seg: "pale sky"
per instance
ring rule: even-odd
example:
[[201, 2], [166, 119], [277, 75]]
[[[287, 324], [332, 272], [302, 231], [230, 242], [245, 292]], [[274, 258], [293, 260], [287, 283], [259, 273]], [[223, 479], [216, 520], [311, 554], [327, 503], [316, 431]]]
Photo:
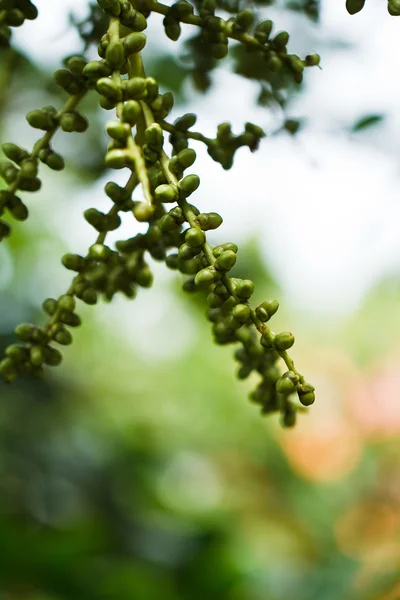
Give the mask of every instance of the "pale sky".
[[[266, 257], [271, 259], [274, 273], [283, 287], [287, 302], [309, 313], [336, 314], [354, 310], [370, 287], [386, 273], [400, 275], [400, 170], [399, 165], [400, 133], [398, 58], [400, 54], [399, 20], [389, 16], [383, 3], [369, 1], [363, 12], [351, 18], [345, 10], [344, 0], [328, 1], [323, 2], [322, 25], [316, 28], [289, 15], [267, 11], [276, 19], [277, 29], [287, 29], [294, 32], [289, 50], [304, 53], [316, 51], [322, 55], [322, 69], [305, 70], [305, 92], [293, 101], [289, 116], [305, 118], [308, 126], [294, 139], [285, 134], [264, 140], [258, 152], [251, 154], [246, 148], [239, 151], [233, 170], [225, 172], [199, 148], [196, 170], [203, 182], [195, 200], [202, 209], [219, 211], [224, 217], [224, 224], [220, 231], [224, 238], [239, 241], [257, 233]], [[199, 113], [198, 129], [213, 136], [220, 121], [231, 121], [236, 131], [241, 131], [244, 122], [250, 120], [268, 129], [272, 126], [268, 109], [255, 106], [258, 86], [221, 68], [216, 74], [214, 88], [206, 99], [189, 90], [190, 104], [173, 112], [173, 117], [187, 111]], [[41, 15], [38, 22], [26, 24], [16, 35], [16, 42], [39, 61], [50, 63], [56, 68], [62, 57], [76, 49], [77, 35], [66, 24], [70, 8], [82, 16], [85, 12], [86, 0], [36, 0]], [[357, 118], [371, 112], [384, 112], [387, 117], [383, 125], [357, 135], [349, 133], [349, 128]], [[162, 40], [162, 51], [172, 52], [175, 46], [169, 40]], [[93, 191], [88, 190], [82, 194], [82, 204]], [[103, 181], [96, 184], [96, 189], [105, 185]]]

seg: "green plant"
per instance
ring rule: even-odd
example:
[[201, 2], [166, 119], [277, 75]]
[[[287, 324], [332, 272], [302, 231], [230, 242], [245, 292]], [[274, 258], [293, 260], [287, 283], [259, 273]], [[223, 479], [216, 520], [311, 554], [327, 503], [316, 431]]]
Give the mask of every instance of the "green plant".
[[[81, 54], [67, 57], [63, 68], [55, 72], [55, 81], [68, 95], [61, 110], [49, 105], [26, 115], [29, 125], [44, 132], [30, 152], [10, 142], [2, 145], [7, 159], [1, 162], [0, 173], [7, 186], [0, 191], [0, 217], [7, 212], [17, 220], [24, 221], [28, 216], [28, 208], [17, 192], [37, 192], [42, 185], [38, 175], [40, 162], [56, 171], [64, 169], [64, 158], [52, 148], [53, 135], [60, 129], [66, 132], [85, 132], [89, 123], [77, 108], [88, 92], [98, 94], [101, 107], [117, 116], [106, 125], [111, 140], [104, 160], [109, 169], [127, 169], [130, 173], [124, 188], [111, 181], [104, 188], [112, 204], [106, 215], [93, 207], [85, 211], [84, 217], [97, 233], [86, 255], [68, 254], [62, 257], [63, 266], [76, 273], [68, 290], [59, 299], [49, 298], [42, 305], [49, 318], [45, 325], [21, 324], [15, 330], [20, 342], [9, 346], [0, 365], [0, 372], [6, 382], [11, 382], [23, 371], [40, 376], [44, 365], [57, 366], [63, 357], [54, 344], [66, 346], [72, 343], [71, 329], [80, 325], [81, 320], [76, 311], [77, 299], [92, 306], [101, 298], [110, 301], [118, 292], [134, 299], [138, 287], [151, 287], [153, 278], [146, 254], [187, 275], [183, 288], [188, 292], [207, 291], [208, 318], [212, 323], [214, 338], [218, 344], [240, 343], [235, 355], [240, 364], [238, 376], [242, 380], [256, 370], [262, 379], [249, 397], [260, 406], [264, 414], [280, 412], [283, 426], [294, 426], [297, 410], [314, 402], [314, 389], [296, 368], [288, 352], [295, 340], [290, 332], [274, 334], [267, 324], [279, 307], [277, 300], [268, 300], [255, 308], [249, 303], [254, 289], [253, 281], [229, 276], [237, 258], [238, 247], [232, 241], [212, 248], [207, 241], [207, 231], [217, 229], [223, 222], [218, 213], [203, 213], [188, 200], [200, 185], [199, 176], [185, 173], [196, 161], [196, 152], [188, 146], [192, 139], [204, 143], [211, 158], [227, 170], [232, 166], [236, 150], [244, 146], [255, 152], [265, 134], [260, 127], [247, 122], [243, 134], [234, 136], [228, 123], [220, 124], [215, 140], [193, 130], [197, 115], [186, 114], [171, 123], [167, 119], [175, 101], [171, 92], [160, 93], [158, 81], [145, 73], [141, 53], [146, 43], [147, 18], [154, 12], [162, 16], [166, 35], [174, 42], [180, 37], [182, 23], [195, 26], [200, 32], [188, 42], [194, 67], [193, 76], [198, 88], [204, 90], [209, 86], [209, 73], [228, 53], [228, 45], [234, 41], [239, 73], [265, 80], [274, 95], [283, 87], [302, 82], [304, 67], [319, 65], [319, 54], [310, 54], [303, 60], [287, 51], [289, 34], [284, 31], [272, 35], [273, 21], [255, 22], [255, 11], [208, 0], [193, 2], [179, 0], [169, 7], [155, 0], [97, 0], [89, 15], [90, 32], [81, 28], [86, 48], [98, 43], [99, 60], [89, 62]], [[29, 0], [0, 0], [0, 45], [6, 47], [10, 44], [11, 28], [37, 16], [37, 10]], [[122, 212], [131, 212], [136, 220], [148, 224], [147, 232], [117, 242], [114, 249], [106, 245], [107, 234], [120, 226]], [[12, 232], [7, 218], [0, 221], [0, 239], [7, 238]], [[251, 57], [261, 61], [267, 76], [259, 70], [253, 75]], [[167, 132], [173, 152], [170, 158], [164, 150], [164, 136]], [[233, 16], [226, 20], [216, 15], [219, 8], [232, 11]], [[144, 202], [132, 199], [137, 186], [142, 188]], [[294, 134], [299, 124], [288, 119], [285, 127]], [[282, 375], [277, 364], [281, 359], [288, 370]], [[296, 392], [300, 406], [289, 397]], [[240, 54], [239, 48], [246, 48], [246, 55]]]

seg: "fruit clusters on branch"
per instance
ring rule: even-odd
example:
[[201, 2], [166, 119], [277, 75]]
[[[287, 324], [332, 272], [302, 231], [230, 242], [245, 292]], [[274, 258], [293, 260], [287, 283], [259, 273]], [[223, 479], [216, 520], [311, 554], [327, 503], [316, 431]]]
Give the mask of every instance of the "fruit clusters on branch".
[[35, 5], [29, 0], [0, 0], [0, 48], [9, 47], [11, 35], [11, 28], [21, 26], [27, 20], [32, 20], [36, 19], [38, 15], [38, 11]]
[[[296, 368], [288, 352], [295, 342], [291, 332], [273, 333], [268, 323], [279, 308], [276, 300], [265, 301], [255, 308], [249, 303], [254, 291], [253, 281], [232, 276], [231, 271], [237, 260], [238, 247], [231, 241], [212, 247], [207, 240], [207, 232], [221, 227], [222, 217], [216, 212], [204, 213], [190, 201], [201, 182], [196, 174], [186, 172], [195, 164], [196, 152], [188, 146], [192, 140], [205, 143], [211, 157], [228, 170], [232, 165], [236, 150], [244, 145], [255, 151], [264, 134], [260, 127], [246, 122], [243, 134], [234, 136], [228, 123], [221, 124], [213, 140], [193, 131], [197, 115], [186, 114], [171, 123], [168, 119], [174, 100], [170, 92], [160, 93], [157, 81], [145, 74], [141, 54], [146, 42], [147, 17], [153, 12], [163, 14], [165, 32], [172, 40], [179, 37], [182, 22], [200, 27], [204, 49], [215, 59], [223, 58], [228, 50], [228, 43], [233, 40], [264, 56], [269, 69], [289, 69], [295, 81], [301, 82], [304, 67], [319, 65], [319, 56], [314, 54], [303, 59], [287, 53], [288, 33], [282, 32], [271, 38], [272, 21], [263, 21], [257, 24], [251, 11], [245, 10], [226, 21], [216, 15], [214, 0], [204, 0], [197, 15], [189, 2], [181, 0], [168, 7], [154, 0], [96, 0], [108, 21], [108, 27], [101, 38], [98, 48], [99, 60], [88, 62], [82, 55], [66, 58], [65, 68], [55, 72], [55, 80], [69, 96], [59, 112], [53, 107], [44, 107], [27, 114], [29, 125], [45, 132], [30, 152], [10, 143], [2, 145], [7, 160], [2, 162], [0, 172], [8, 187], [0, 191], [0, 217], [7, 211], [16, 219], [23, 220], [28, 217], [28, 209], [17, 193], [21, 191], [37, 191], [41, 184], [38, 174], [40, 162], [57, 171], [64, 167], [64, 160], [50, 145], [57, 129], [67, 132], [84, 132], [88, 125], [86, 118], [78, 112], [78, 105], [88, 91], [97, 93], [102, 109], [116, 112], [105, 128], [110, 139], [104, 162], [109, 169], [124, 169], [128, 172], [126, 184], [122, 187], [110, 180], [104, 189], [112, 205], [106, 214], [93, 207], [85, 211], [84, 217], [97, 233], [86, 255], [68, 254], [62, 258], [63, 265], [75, 273], [70, 288], [57, 299], [49, 298], [42, 304], [49, 320], [41, 327], [31, 324], [20, 324], [15, 330], [20, 342], [7, 348], [5, 357], [0, 363], [0, 373], [9, 383], [22, 373], [41, 374], [44, 365], [57, 366], [63, 358], [57, 347], [72, 344], [71, 330], [82, 323], [77, 311], [77, 299], [92, 306], [101, 298], [109, 302], [119, 292], [132, 299], [140, 288], [151, 287], [154, 278], [147, 257], [164, 262], [171, 269], [179, 271], [185, 276], [184, 290], [190, 292], [207, 291], [207, 318], [211, 322], [215, 342], [219, 344], [239, 344], [235, 356], [239, 364], [238, 378], [244, 379], [254, 372], [259, 373], [259, 382], [249, 399], [260, 405], [263, 413], [280, 412], [284, 426], [293, 426], [298, 408], [314, 403], [314, 389]], [[132, 214], [133, 230], [135, 221], [147, 223], [147, 231], [117, 242], [113, 248], [106, 244], [108, 233], [119, 228], [123, 211]], [[0, 236], [7, 237], [11, 231], [7, 222], [0, 221]], [[166, 153], [164, 139], [167, 132], [172, 148], [172, 157]], [[142, 189], [144, 200], [135, 200], [137, 187]], [[279, 369], [279, 361], [287, 367], [283, 375]], [[293, 400], [292, 394], [296, 394], [300, 405]]]
[[[346, 8], [349, 14], [353, 15], [359, 12], [364, 8], [366, 0], [346, 0]], [[400, 16], [400, 0], [388, 0], [387, 9], [390, 15], [395, 16]]]

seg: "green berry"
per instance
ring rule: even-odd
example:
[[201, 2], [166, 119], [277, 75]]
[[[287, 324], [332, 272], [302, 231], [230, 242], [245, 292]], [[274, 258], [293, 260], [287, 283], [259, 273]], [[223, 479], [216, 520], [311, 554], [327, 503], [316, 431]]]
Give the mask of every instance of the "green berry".
[[112, 70], [120, 70], [125, 62], [125, 55], [124, 46], [118, 39], [109, 43], [106, 50], [106, 60], [108, 64]]
[[122, 120], [128, 123], [132, 126], [136, 125], [136, 124], [142, 113], [140, 105], [136, 100], [130, 100], [125, 102], [122, 110]]
[[196, 275], [194, 280], [197, 287], [201, 287], [206, 288], [217, 281], [220, 277], [220, 274], [212, 267], [208, 267], [199, 271]]
[[279, 307], [279, 302], [276, 300], [268, 300], [270, 301], [265, 301], [261, 304], [255, 309], [256, 315], [261, 322], [267, 322], [277, 311]]
[[303, 383], [298, 386], [297, 391], [299, 400], [304, 406], [308, 406], [314, 403], [315, 399], [315, 392], [314, 394], [315, 388], [311, 384], [307, 383]]
[[113, 149], [106, 154], [105, 161], [106, 166], [110, 168], [117, 169], [121, 169], [125, 167], [129, 164], [129, 156], [126, 150], [118, 149]]
[[235, 264], [237, 259], [236, 253], [230, 250], [226, 250], [221, 253], [216, 260], [215, 264], [215, 268], [221, 271], [226, 272], [230, 270]]
[[32, 340], [35, 329], [35, 326], [31, 324], [25, 323], [18, 325], [15, 330], [15, 334], [20, 340], [24, 342], [28, 342]]
[[67, 269], [79, 272], [85, 267], [85, 259], [81, 255], [68, 253], [62, 257], [62, 263]]
[[96, 86], [97, 91], [102, 95], [109, 99], [114, 101], [118, 101], [122, 100], [122, 92], [120, 88], [117, 83], [107, 77], [103, 77], [97, 81]]
[[128, 34], [125, 38], [123, 42], [124, 50], [125, 50], [125, 54], [128, 58], [132, 54], [139, 52], [145, 47], [146, 43], [146, 36], [141, 33], [133, 32], [135, 33]]
[[192, 248], [197, 248], [203, 246], [206, 240], [204, 232], [198, 228], [195, 227], [188, 229], [185, 235], [185, 240], [188, 245]]
[[30, 126], [34, 128], [40, 129], [46, 131], [51, 131], [55, 126], [53, 117], [49, 114], [41, 110], [34, 110], [27, 114], [26, 118]]
[[239, 323], [243, 325], [244, 324], [249, 320], [251, 314], [251, 310], [250, 307], [244, 304], [238, 304], [233, 308], [232, 313], [232, 315], [235, 320]]
[[185, 197], [189, 196], [190, 195], [195, 191], [196, 191], [200, 184], [200, 179], [197, 175], [193, 174], [194, 175], [189, 175], [180, 181], [179, 186], [182, 193]]
[[292, 333], [288, 332], [284, 332], [277, 334], [274, 340], [274, 344], [275, 348], [279, 351], [283, 351], [287, 350], [293, 346], [295, 339]]
[[138, 202], [134, 207], [133, 212], [136, 219], [140, 222], [148, 222], [152, 217], [155, 211], [155, 207], [144, 202]]
[[245, 299], [249, 299], [253, 293], [254, 291], [254, 285], [252, 281], [250, 280], [238, 280], [236, 286], [235, 291], [237, 296], [240, 298]]
[[72, 313], [75, 310], [76, 306], [76, 302], [73, 296], [67, 294], [61, 296], [58, 301], [58, 305], [59, 309]]
[[155, 196], [157, 200], [162, 203], [169, 203], [176, 202], [178, 197], [177, 193], [173, 186], [169, 184], [160, 184], [155, 190]]
[[276, 391], [284, 395], [288, 395], [294, 391], [298, 383], [298, 377], [293, 371], [288, 371], [282, 375], [278, 380], [276, 384]]
[[365, 0], [346, 0], [346, 8], [349, 14], [353, 15], [359, 12], [363, 9], [365, 4]]
[[278, 33], [272, 41], [272, 43], [276, 50], [281, 51], [285, 49], [288, 43], [289, 39], [289, 34], [285, 31], [281, 31], [283, 32]]
[[58, 306], [57, 300], [56, 300], [52, 298], [48, 298], [43, 302], [42, 307], [45, 312], [50, 316], [54, 315], [57, 310]]

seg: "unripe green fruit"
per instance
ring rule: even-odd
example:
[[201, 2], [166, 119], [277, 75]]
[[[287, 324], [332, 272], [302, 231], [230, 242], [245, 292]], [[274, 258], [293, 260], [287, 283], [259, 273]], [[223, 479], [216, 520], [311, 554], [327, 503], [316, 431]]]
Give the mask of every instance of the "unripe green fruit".
[[80, 77], [83, 73], [83, 71], [87, 63], [86, 59], [82, 56], [78, 55], [74, 55], [69, 57], [64, 60], [64, 63], [69, 70], [76, 76]]
[[8, 206], [9, 210], [15, 219], [20, 221], [24, 221], [28, 218], [29, 214], [28, 208], [26, 206], [18, 197], [14, 196], [10, 202]]
[[43, 364], [44, 360], [44, 353], [42, 348], [43, 347], [35, 345], [31, 347], [30, 352], [30, 361], [32, 365], [36, 366], [40, 366]]
[[279, 307], [279, 302], [276, 300], [268, 300], [270, 301], [265, 301], [256, 308], [256, 315], [261, 322], [267, 322], [277, 311]]
[[212, 230], [216, 229], [222, 224], [223, 220], [221, 216], [217, 213], [213, 212], [211, 213], [202, 213], [197, 216], [196, 220], [203, 231]]
[[76, 306], [76, 302], [72, 295], [65, 294], [60, 297], [58, 301], [58, 307], [62, 310], [73, 313], [72, 312], [75, 310]]
[[228, 44], [226, 43], [215, 43], [211, 45], [211, 54], [214, 58], [219, 60], [224, 58], [227, 56], [228, 52]]
[[21, 162], [21, 177], [28, 179], [32, 179], [36, 177], [38, 172], [38, 164], [36, 159], [32, 159], [29, 158], [25, 159]]
[[117, 103], [117, 101], [116, 100], [112, 100], [109, 98], [104, 97], [106, 96], [100, 96], [99, 103], [101, 107], [105, 110], [111, 110], [115, 108]]
[[190, 246], [186, 243], [185, 243], [181, 245], [179, 249], [178, 254], [180, 260], [185, 261], [189, 260], [193, 258], [198, 254], [200, 253], [201, 249], [201, 247], [192, 247]]
[[346, 8], [349, 14], [353, 15], [359, 12], [363, 9], [365, 4], [365, 0], [346, 0]]
[[62, 361], [62, 355], [57, 349], [50, 347], [52, 346], [47, 346], [44, 350], [44, 363], [50, 366], [58, 366]]
[[173, 41], [177, 41], [179, 38], [181, 34], [181, 28], [179, 22], [175, 19], [169, 16], [168, 16], [164, 18], [163, 23], [167, 37]]
[[217, 294], [213, 291], [208, 294], [207, 299], [207, 303], [210, 308], [218, 308], [222, 305], [224, 301], [222, 297]]
[[267, 62], [268, 69], [274, 73], [278, 72], [283, 66], [282, 60], [275, 54], [271, 54]]
[[313, 53], [315, 54], [307, 55], [305, 58], [305, 62], [307, 66], [316, 66], [320, 64], [320, 62], [321, 58], [319, 54]]
[[191, 3], [184, 0], [177, 0], [177, 1], [173, 3], [170, 9], [171, 13], [175, 15], [176, 14], [179, 18], [180, 19], [184, 19], [193, 14], [194, 10], [193, 6]]
[[285, 376], [281, 376], [278, 380], [276, 384], [276, 391], [284, 395], [287, 395], [293, 392], [295, 388], [295, 383], [289, 378]]
[[[97, 243], [92, 245], [89, 249], [88, 256], [92, 259], [100, 261], [106, 261], [110, 257], [112, 252], [110, 248], [101, 244]], [[73, 308], [71, 312], [74, 310]]]
[[254, 283], [250, 280], [239, 280], [236, 285], [235, 292], [236, 294], [239, 298], [248, 299], [250, 298], [254, 291]]
[[192, 194], [199, 187], [200, 183], [200, 178], [196, 175], [192, 174], [194, 175], [189, 175], [180, 181], [179, 186], [181, 191], [184, 195], [186, 197]]
[[295, 55], [292, 55], [287, 58], [290, 67], [292, 71], [299, 73], [302, 73], [304, 69], [304, 65], [301, 59]]
[[177, 156], [175, 157], [179, 165], [182, 169], [184, 169], [188, 168], [194, 164], [196, 157], [196, 152], [192, 149], [188, 148], [179, 152]]
[[65, 162], [62, 156], [52, 151], [48, 153], [48, 154], [45, 161], [44, 161], [50, 169], [57, 171], [62, 171], [65, 167]]
[[292, 410], [286, 410], [284, 414], [283, 413], [282, 421], [281, 421], [283, 426], [289, 428], [293, 427], [296, 423], [296, 413], [294, 409], [290, 409]]
[[141, 287], [148, 288], [152, 286], [154, 279], [153, 275], [149, 267], [147, 265], [136, 272], [136, 281]]
[[287, 45], [289, 40], [289, 36], [288, 32], [284, 31], [278, 33], [272, 41], [273, 46], [279, 51], [280, 51], [284, 50]]
[[241, 324], [245, 324], [249, 319], [251, 315], [251, 311], [250, 307], [244, 304], [238, 304], [233, 308], [232, 313], [232, 315], [235, 320], [239, 323]]
[[129, 125], [126, 123], [122, 123], [119, 121], [112, 121], [106, 124], [106, 128], [107, 134], [113, 139], [125, 144], [127, 138], [130, 134], [131, 130]]
[[199, 271], [196, 275], [194, 279], [196, 286], [204, 288], [208, 288], [211, 284], [216, 282], [221, 276], [213, 267], [208, 267]]
[[13, 27], [17, 27], [21, 26], [24, 22], [25, 18], [24, 14], [21, 10], [17, 9], [12, 9], [7, 12], [5, 16], [5, 21], [8, 25]]
[[30, 154], [27, 151], [12, 143], [2, 143], [2, 149], [7, 158], [18, 164], [24, 159], [29, 158]]
[[27, 114], [26, 119], [31, 127], [39, 129], [46, 131], [51, 131], [54, 127], [54, 121], [53, 117], [49, 114], [43, 111], [39, 110], [34, 110]]
[[121, 11], [121, 5], [119, 1], [117, 0], [97, 0], [97, 1], [101, 8], [102, 8], [114, 16], [119, 16], [119, 15]]
[[193, 113], [186, 113], [186, 114], [179, 118], [175, 120], [174, 125], [175, 129], [179, 131], [185, 132], [193, 126], [194, 126], [197, 120], [197, 115]]
[[24, 342], [28, 342], [32, 340], [35, 329], [36, 329], [34, 325], [28, 323], [25, 323], [18, 325], [15, 330], [15, 334], [20, 340]]
[[8, 381], [13, 381], [16, 377], [17, 373], [15, 364], [12, 359], [8, 358], [4, 358], [0, 363], [0, 374], [4, 376], [7, 380]]
[[54, 337], [54, 340], [61, 345], [69, 345], [71, 344], [73, 340], [72, 335], [67, 329], [64, 328], [58, 332]]
[[54, 315], [57, 310], [58, 306], [58, 304], [56, 300], [52, 298], [48, 298], [43, 302], [42, 307], [45, 312], [50, 316]]
[[165, 262], [167, 267], [168, 267], [175, 270], [178, 269], [179, 265], [179, 259], [178, 254], [174, 253], [167, 256]]
[[68, 253], [62, 257], [62, 263], [67, 269], [79, 272], [85, 267], [85, 259], [81, 255]]
[[277, 334], [274, 340], [274, 344], [275, 348], [279, 351], [283, 351], [287, 350], [293, 346], [295, 339], [292, 333], [288, 332], [284, 332]]
[[128, 123], [132, 126], [136, 125], [136, 124], [142, 113], [140, 105], [136, 100], [130, 100], [125, 102], [123, 107], [122, 114], [122, 120]]
[[134, 207], [133, 212], [136, 219], [140, 222], [148, 222], [152, 217], [155, 211], [155, 207], [143, 202], [138, 202]]
[[270, 20], [266, 20], [261, 22], [256, 26], [254, 33], [254, 37], [262, 44], [265, 44], [268, 40], [273, 27], [273, 22]]
[[162, 203], [169, 203], [176, 202], [178, 197], [177, 193], [173, 186], [169, 184], [162, 184], [155, 189], [155, 196], [157, 200]]
[[153, 123], [148, 127], [146, 128], [145, 133], [145, 139], [148, 146], [153, 150], [157, 152], [161, 152], [163, 145], [163, 132], [161, 126], [157, 123]]
[[128, 57], [134, 53], [140, 52], [145, 47], [146, 43], [146, 37], [144, 34], [135, 32], [130, 34], [124, 39], [123, 44], [125, 51], [125, 55]]
[[188, 230], [185, 235], [185, 240], [188, 245], [193, 248], [197, 248], [202, 246], [206, 240], [204, 232], [200, 228], [193, 227]]
[[108, 64], [112, 70], [120, 70], [125, 62], [125, 51], [124, 46], [118, 39], [109, 43], [106, 50], [106, 60]]
[[12, 360], [14, 364], [17, 364], [23, 362], [27, 359], [29, 355], [29, 351], [27, 347], [21, 344], [13, 344], [8, 347], [5, 351], [6, 356]]
[[122, 100], [122, 92], [119, 86], [112, 80], [106, 77], [103, 77], [97, 81], [96, 86], [97, 91], [104, 96], [109, 99], [114, 101], [118, 101]]
[[122, 81], [122, 86], [124, 97], [127, 100], [134, 99], [139, 100], [145, 97], [147, 92], [146, 85], [146, 80], [141, 77], [134, 77], [127, 80]]
[[98, 296], [96, 290], [92, 288], [88, 288], [83, 291], [83, 292], [81, 296], [82, 301], [89, 305], [94, 305], [96, 304], [98, 300]]
[[110, 68], [106, 62], [100, 61], [92, 61], [87, 63], [83, 70], [83, 75], [90, 79], [94, 79], [107, 78], [112, 72]]
[[110, 151], [106, 154], [105, 161], [106, 166], [110, 168], [117, 169], [121, 169], [125, 167], [129, 164], [129, 156], [126, 150], [115, 149]]
[[311, 384], [307, 383], [303, 383], [298, 386], [297, 391], [299, 400], [304, 406], [308, 406], [314, 403], [315, 399], [315, 394], [314, 392], [315, 388]]
[[231, 242], [226, 242], [221, 245], [223, 251], [228, 250], [232, 251], [236, 253], [238, 252], [238, 246], [235, 244]]
[[230, 270], [235, 264], [237, 259], [236, 253], [230, 250], [226, 250], [217, 258], [215, 264], [215, 268], [221, 271], [226, 272]]

